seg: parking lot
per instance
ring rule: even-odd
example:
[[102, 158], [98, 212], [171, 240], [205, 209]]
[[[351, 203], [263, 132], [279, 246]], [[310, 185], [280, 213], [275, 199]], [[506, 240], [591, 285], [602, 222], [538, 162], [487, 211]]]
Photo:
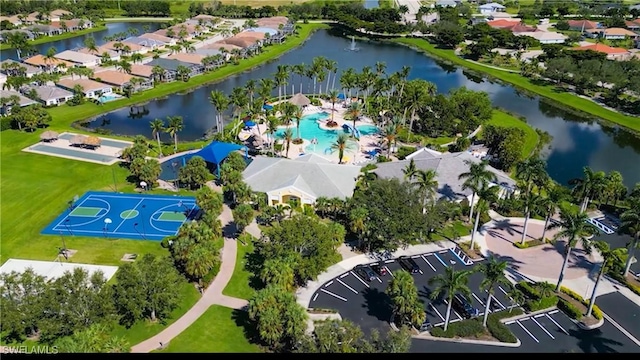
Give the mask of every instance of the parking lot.
[[[387, 276], [376, 276], [372, 281], [368, 281], [360, 276], [352, 269], [327, 282], [313, 295], [309, 307], [316, 308], [335, 309], [339, 311], [342, 317], [353, 321], [367, 331], [376, 328], [383, 330], [387, 329], [391, 313], [389, 299], [384, 292], [394, 273], [402, 269], [399, 263], [396, 259], [380, 262], [388, 271]], [[443, 325], [446, 314], [447, 303], [445, 299], [430, 300], [429, 296], [433, 287], [428, 284], [429, 279], [439, 274], [444, 274], [446, 267], [453, 267], [457, 269], [473, 269], [473, 264], [456, 248], [455, 250], [447, 250], [411, 256], [420, 268], [419, 272], [413, 275], [420, 297], [424, 304], [428, 320], [435, 326]], [[473, 273], [469, 280], [469, 287], [472, 292], [469, 302], [483, 315], [487, 297], [487, 293], [479, 288], [483, 276], [478, 273]], [[507, 309], [516, 305], [506, 296], [509, 290], [501, 286], [495, 288], [494, 293], [495, 311]], [[451, 311], [451, 322], [461, 321], [464, 317], [457, 311]]]

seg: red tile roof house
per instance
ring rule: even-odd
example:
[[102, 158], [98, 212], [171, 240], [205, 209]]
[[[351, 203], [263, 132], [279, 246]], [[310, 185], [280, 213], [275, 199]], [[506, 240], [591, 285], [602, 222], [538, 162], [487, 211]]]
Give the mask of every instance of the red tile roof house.
[[496, 28], [508, 30], [514, 33], [524, 33], [524, 32], [528, 33], [537, 31], [537, 28], [533, 27], [527, 26], [519, 21], [501, 19], [497, 20], [488, 22], [488, 25], [492, 27], [492, 28]]
[[605, 29], [599, 29], [589, 30], [588, 32], [596, 37], [600, 37], [609, 40], [622, 40], [627, 38], [634, 39], [638, 39], [640, 36], [632, 31], [622, 28], [609, 28]]
[[596, 22], [591, 21], [587, 20], [569, 20], [568, 22], [570, 30], [579, 31], [583, 32], [587, 30], [590, 30], [599, 28], [598, 23]]
[[625, 24], [628, 29], [633, 31], [637, 31], [640, 30], [640, 19], [636, 19], [636, 20], [629, 21], [625, 21]]
[[78, 79], [66, 78], [58, 81], [57, 85], [61, 87], [70, 91], [73, 91], [74, 86], [79, 85], [83, 88], [83, 92], [86, 97], [90, 98], [97, 99], [104, 94], [108, 94], [113, 93], [112, 87], [110, 85], [88, 79]]
[[[113, 89], [116, 90], [123, 91], [125, 87], [130, 86], [128, 85], [134, 86], [135, 85], [136, 89], [152, 87], [152, 83], [147, 79], [139, 78], [139, 77], [122, 72], [114, 70], [106, 70], [95, 73], [92, 78], [97, 81], [107, 84], [112, 85]], [[141, 79], [145, 81], [139, 84], [132, 84], [131, 79]]]
[[573, 48], [570, 50], [579, 51], [584, 51], [589, 50], [598, 52], [606, 54], [607, 59], [611, 60], [615, 60], [624, 61], [629, 59], [634, 55], [626, 49], [621, 48], [617, 48], [611, 47], [601, 43], [595, 44]]

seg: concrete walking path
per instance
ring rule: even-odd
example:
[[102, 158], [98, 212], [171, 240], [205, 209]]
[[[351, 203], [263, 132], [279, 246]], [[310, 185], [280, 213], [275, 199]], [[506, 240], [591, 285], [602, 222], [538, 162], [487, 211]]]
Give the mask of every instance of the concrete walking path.
[[234, 309], [242, 309], [248, 304], [247, 300], [230, 297], [222, 294], [222, 292], [230, 280], [233, 274], [235, 266], [237, 251], [237, 243], [233, 235], [235, 231], [231, 209], [225, 204], [222, 212], [219, 218], [222, 224], [224, 235], [224, 243], [222, 251], [220, 270], [211, 284], [204, 292], [199, 301], [181, 317], [161, 332], [154, 336], [132, 347], [131, 352], [136, 353], [147, 353], [157, 349], [162, 345], [166, 346], [170, 341], [184, 331], [198, 319], [212, 305], [218, 305]]

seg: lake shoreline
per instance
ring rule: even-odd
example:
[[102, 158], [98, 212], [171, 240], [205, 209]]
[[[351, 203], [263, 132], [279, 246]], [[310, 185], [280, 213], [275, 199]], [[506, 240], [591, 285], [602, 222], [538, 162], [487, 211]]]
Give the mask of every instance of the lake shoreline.
[[[28, 42], [30, 45], [34, 46], [48, 43], [62, 40], [71, 39], [80, 36], [108, 29], [105, 22], [100, 24], [100, 25], [74, 32], [69, 32], [58, 35], [44, 37]], [[6, 44], [0, 44], [0, 50], [9, 50], [14, 49], [11, 45], [4, 43]]]

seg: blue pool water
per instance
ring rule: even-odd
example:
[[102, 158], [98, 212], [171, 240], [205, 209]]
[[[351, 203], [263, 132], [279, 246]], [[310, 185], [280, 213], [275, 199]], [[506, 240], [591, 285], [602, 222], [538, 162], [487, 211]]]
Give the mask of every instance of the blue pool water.
[[[307, 146], [306, 151], [322, 154], [334, 143], [340, 133], [348, 133], [340, 127], [333, 130], [321, 129], [317, 121], [326, 119], [330, 117], [330, 113], [326, 112], [320, 112], [318, 113], [310, 114], [303, 117], [300, 123], [300, 137], [306, 140], [310, 141], [315, 138], [317, 140], [317, 144]], [[375, 125], [362, 125], [357, 127], [362, 136], [375, 134], [379, 131]], [[281, 129], [276, 132], [277, 138], [282, 138], [284, 133], [285, 129]], [[298, 136], [295, 126], [291, 129], [293, 130], [294, 138]]]
[[111, 101], [116, 100], [122, 97], [122, 96], [115, 94], [109, 93], [111, 94], [106, 94], [99, 97], [98, 100], [103, 103]]

